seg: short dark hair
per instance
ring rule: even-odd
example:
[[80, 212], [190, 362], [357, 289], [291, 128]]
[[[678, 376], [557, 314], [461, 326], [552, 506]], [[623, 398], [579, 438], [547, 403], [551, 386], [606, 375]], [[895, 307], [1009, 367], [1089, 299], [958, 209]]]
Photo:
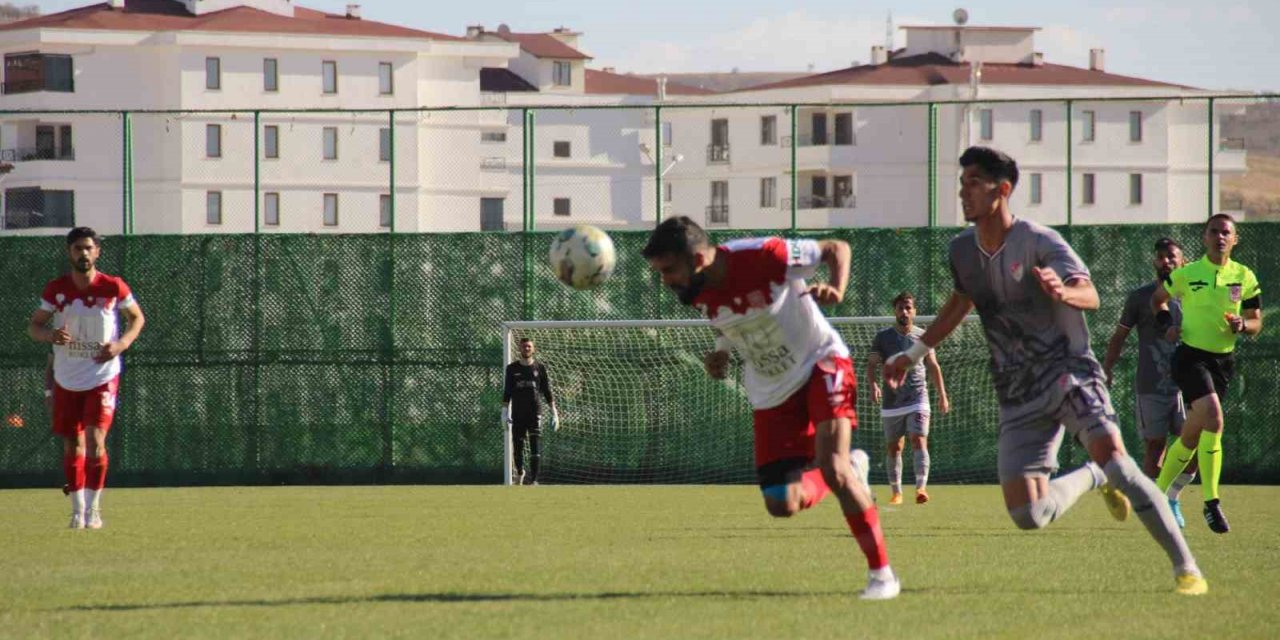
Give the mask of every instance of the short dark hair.
[[998, 182], [1008, 180], [1012, 187], [1017, 187], [1019, 172], [1016, 161], [1003, 152], [989, 147], [973, 146], [965, 150], [958, 161], [962, 167], [977, 166], [992, 179]]
[[647, 259], [670, 255], [688, 256], [698, 249], [709, 246], [710, 240], [704, 229], [686, 215], [666, 219], [654, 229], [642, 250], [642, 256]]
[[1184, 253], [1186, 252], [1181, 245], [1171, 238], [1167, 237], [1162, 237], [1155, 242], [1153, 249], [1158, 252], [1170, 252], [1175, 248]]
[[1232, 223], [1233, 227], [1236, 226], [1236, 220], [1230, 214], [1224, 213], [1218, 213], [1210, 216], [1206, 221], [1202, 231], [1207, 231], [1210, 225], [1214, 220], [1223, 219]]
[[71, 246], [80, 239], [87, 238], [91, 239], [95, 244], [101, 246], [101, 239], [93, 228], [83, 227], [76, 227], [70, 230], [66, 237], [66, 242], [67, 246]]
[[525, 336], [527, 337], [523, 337], [518, 340], [518, 344], [523, 344], [527, 342], [533, 342], [533, 338]]
[[914, 298], [913, 294], [907, 291], [902, 291], [892, 300], [892, 304], [895, 308], [899, 304], [908, 301], [914, 302], [915, 298]]

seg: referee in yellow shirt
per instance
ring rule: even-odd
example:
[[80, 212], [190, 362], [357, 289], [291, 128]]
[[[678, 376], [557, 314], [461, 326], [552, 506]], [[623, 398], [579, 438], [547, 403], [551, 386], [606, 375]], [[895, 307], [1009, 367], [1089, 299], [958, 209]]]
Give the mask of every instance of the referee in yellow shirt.
[[1261, 290], [1255, 275], [1250, 269], [1230, 259], [1230, 254], [1238, 239], [1234, 218], [1226, 214], [1215, 214], [1208, 219], [1203, 232], [1203, 242], [1207, 252], [1203, 258], [1173, 271], [1161, 287], [1157, 287], [1151, 302], [1159, 323], [1169, 324], [1168, 301], [1175, 297], [1180, 299], [1182, 308], [1181, 340], [1173, 356], [1173, 377], [1190, 409], [1180, 437], [1169, 448], [1156, 484], [1165, 492], [1195, 454], [1199, 465], [1205, 502], [1204, 515], [1209, 528], [1216, 533], [1227, 533], [1230, 527], [1220, 507], [1219, 486], [1222, 464], [1222, 434], [1224, 423], [1221, 401], [1234, 374], [1233, 355], [1237, 334], [1257, 335], [1262, 329]]

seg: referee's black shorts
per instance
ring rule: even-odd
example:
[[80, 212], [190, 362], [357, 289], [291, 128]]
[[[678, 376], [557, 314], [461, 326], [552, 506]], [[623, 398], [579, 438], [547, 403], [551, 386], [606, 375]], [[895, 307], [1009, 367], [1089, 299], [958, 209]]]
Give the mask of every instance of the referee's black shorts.
[[1183, 396], [1183, 401], [1188, 406], [1195, 401], [1215, 392], [1221, 401], [1225, 397], [1229, 384], [1235, 373], [1234, 359], [1232, 353], [1222, 354], [1202, 350], [1180, 343], [1174, 352], [1172, 376]]

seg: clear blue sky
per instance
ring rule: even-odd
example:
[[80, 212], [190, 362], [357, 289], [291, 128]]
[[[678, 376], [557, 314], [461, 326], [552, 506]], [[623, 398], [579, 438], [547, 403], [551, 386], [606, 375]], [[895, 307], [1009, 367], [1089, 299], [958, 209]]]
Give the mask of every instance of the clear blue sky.
[[[639, 72], [754, 71], [825, 71], [868, 60], [870, 45], [884, 43], [886, 17], [892, 8], [896, 24], [948, 24], [953, 10], [960, 5], [969, 10], [972, 25], [1039, 26], [1035, 44], [1048, 61], [1086, 67], [1088, 48], [1106, 48], [1108, 71], [1204, 88], [1280, 91], [1280, 0], [1133, 0], [1049, 2], [1030, 0], [917, 1], [865, 0], [757, 0], [609, 2], [594, 0], [471, 0], [460, 2], [405, 0], [365, 0], [361, 2], [364, 18], [461, 36], [467, 24], [481, 24], [491, 29], [504, 22], [516, 31], [536, 31], [565, 26], [584, 32], [582, 48], [595, 57], [592, 66]], [[89, 0], [35, 0], [45, 14], [93, 3]], [[298, 5], [340, 13], [348, 0], [301, 0]]]

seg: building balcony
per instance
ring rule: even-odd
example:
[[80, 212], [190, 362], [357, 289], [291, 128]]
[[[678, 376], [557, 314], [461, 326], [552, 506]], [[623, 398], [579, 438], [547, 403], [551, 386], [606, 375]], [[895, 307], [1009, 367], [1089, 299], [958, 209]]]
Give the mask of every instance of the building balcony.
[[714, 163], [730, 163], [730, 148], [728, 144], [718, 145], [714, 144], [707, 147], [707, 161], [709, 164]]
[[75, 152], [74, 148], [39, 147], [34, 148], [0, 149], [0, 162], [19, 162], [45, 160], [62, 161], [75, 161]]
[[706, 206], [706, 222], [710, 225], [727, 225], [729, 222], [729, 205], [725, 204], [715, 204]]
[[[796, 209], [801, 210], [832, 209], [851, 209], [856, 207], [856, 196], [849, 194], [836, 196], [800, 196], [796, 202]], [[782, 209], [791, 209], [791, 199], [782, 199]]]

